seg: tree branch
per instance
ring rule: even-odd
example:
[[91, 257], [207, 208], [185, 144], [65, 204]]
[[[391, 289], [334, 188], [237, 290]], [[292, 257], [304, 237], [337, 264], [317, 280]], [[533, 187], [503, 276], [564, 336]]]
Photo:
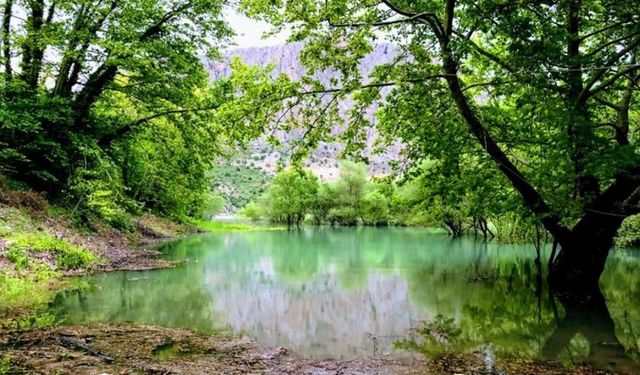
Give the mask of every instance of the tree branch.
[[591, 90], [588, 94], [588, 98], [596, 94], [605, 89], [613, 84], [621, 77], [630, 73], [632, 73], [640, 69], [640, 64], [620, 71], [612, 76], [610, 78]]
[[220, 106], [220, 104], [216, 104], [211, 106], [203, 107], [180, 109], [169, 110], [153, 114], [134, 121], [120, 128], [115, 132], [111, 134], [103, 136], [99, 141], [99, 145], [104, 148], [108, 147], [112, 142], [123, 137], [128, 133], [134, 130], [138, 126], [155, 119], [175, 114], [179, 114], [199, 112], [210, 111], [217, 110]]
[[617, 27], [626, 23], [628, 23], [628, 21], [620, 21], [613, 24], [604, 27], [584, 35], [580, 37], [580, 41], [583, 41], [591, 37], [606, 31]]
[[380, 88], [385, 87], [396, 86], [401, 84], [412, 83], [421, 83], [433, 79], [441, 78], [445, 78], [448, 76], [445, 74], [437, 74], [421, 78], [402, 80], [401, 81], [385, 82], [373, 83], [367, 84], [352, 88], [331, 88], [315, 90], [305, 91], [298, 93], [298, 95], [312, 95], [328, 93], [334, 93], [339, 92], [350, 93], [350, 92], [362, 89]]
[[341, 23], [335, 24], [328, 20], [330, 26], [335, 27], [345, 27], [350, 28], [370, 26], [373, 27], [377, 27], [393, 25], [398, 24], [409, 23], [417, 21], [422, 17], [430, 16], [435, 17], [435, 13], [419, 13], [412, 16], [402, 19], [384, 21], [374, 22], [373, 23], [367, 22], [363, 22], [345, 23]]
[[381, 0], [385, 5], [395, 12], [403, 16], [408, 17], [414, 17], [418, 16], [416, 20], [425, 24], [429, 25], [439, 38], [444, 35], [444, 31], [441, 23], [436, 15], [432, 13], [427, 13], [421, 16], [416, 13], [411, 12], [403, 9], [395, 5], [392, 1], [388, 0]]
[[[594, 85], [602, 79], [602, 78], [610, 68], [615, 67], [614, 63], [615, 64], [620, 58], [636, 48], [640, 45], [640, 39], [637, 39], [632, 43], [628, 46], [618, 52], [613, 56], [604, 64], [602, 68], [598, 69], [594, 75], [584, 87], [580, 95], [579, 100], [583, 101], [587, 99], [594, 94], [591, 90]], [[600, 85], [600, 90], [607, 86]], [[638, 68], [634, 67], [628, 71], [631, 71]], [[621, 75], [617, 75], [613, 77], [617, 78]], [[614, 80], [611, 82], [615, 82], [615, 79]]]
[[3, 63], [5, 66], [5, 71], [8, 81], [12, 79], [11, 52], [11, 40], [10, 36], [11, 23], [11, 19], [13, 12], [13, 6], [14, 0], [6, 0], [4, 7], [4, 11], [2, 27], [3, 57], [2, 55]]

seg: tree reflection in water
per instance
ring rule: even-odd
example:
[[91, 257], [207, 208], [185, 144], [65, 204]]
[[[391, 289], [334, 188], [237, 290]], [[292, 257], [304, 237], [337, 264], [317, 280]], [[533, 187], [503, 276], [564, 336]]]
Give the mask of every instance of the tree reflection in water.
[[[387, 350], [421, 321], [434, 322], [439, 315], [460, 330], [459, 341], [466, 351], [488, 346], [496, 356], [586, 362], [602, 368], [630, 368], [637, 359], [639, 340], [634, 336], [640, 322], [639, 258], [629, 252], [615, 252], [602, 279], [603, 293], [590, 306], [572, 307], [551, 296], [542, 276], [532, 246], [511, 246], [475, 242], [469, 239], [454, 240], [419, 230], [393, 228], [381, 229], [350, 229], [214, 234], [194, 237], [165, 246], [168, 258], [190, 260], [183, 267], [167, 270], [97, 275], [91, 279], [93, 287], [78, 292], [61, 294], [51, 308], [70, 323], [105, 321], [130, 321], [189, 328], [209, 332], [228, 327], [237, 332], [247, 333], [265, 345], [290, 347], [302, 355], [320, 357], [350, 357], [368, 355]], [[542, 258], [548, 256], [548, 249], [542, 249]]]

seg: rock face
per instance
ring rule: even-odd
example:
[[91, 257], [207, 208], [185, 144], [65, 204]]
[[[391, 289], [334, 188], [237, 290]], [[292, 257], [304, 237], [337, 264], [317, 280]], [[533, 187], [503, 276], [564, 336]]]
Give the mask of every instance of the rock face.
[[[284, 45], [267, 47], [235, 49], [229, 52], [219, 60], [205, 60], [204, 63], [213, 80], [230, 75], [231, 71], [229, 63], [232, 58], [239, 57], [246, 63], [250, 65], [274, 64], [274, 76], [285, 74], [294, 80], [298, 80], [304, 76], [305, 70], [300, 61], [300, 55], [303, 48], [303, 43], [293, 43]], [[281, 150], [287, 149], [290, 143], [301, 136], [303, 130], [299, 129], [288, 132], [281, 132], [276, 135], [283, 144], [283, 148], [277, 149], [268, 144], [262, 139], [254, 142], [247, 158], [247, 163], [264, 169], [271, 172], [275, 170], [278, 161], [284, 157]], [[311, 169], [321, 180], [330, 181], [337, 179], [338, 175], [338, 162], [340, 158], [340, 152], [345, 148], [343, 144], [333, 142], [331, 143], [321, 143], [313, 155], [305, 162], [305, 166]], [[368, 148], [363, 152], [369, 160], [370, 175], [384, 175], [390, 172], [390, 162], [398, 158], [401, 146], [395, 145], [382, 153], [372, 153], [372, 146], [376, 137], [374, 112], [376, 108], [371, 108], [366, 115], [374, 126], [367, 130]], [[391, 62], [397, 53], [397, 48], [391, 44], [380, 44], [375, 46], [373, 51], [362, 60], [360, 68], [363, 77], [368, 77], [370, 72], [378, 65]], [[328, 71], [316, 74], [316, 78], [328, 85], [330, 78], [336, 76], [335, 72]], [[352, 106], [351, 101], [345, 101], [337, 104], [345, 114]], [[334, 128], [334, 133], [338, 133], [342, 130], [337, 124]]]
[[[274, 75], [287, 74], [291, 79], [298, 80], [305, 74], [305, 70], [300, 61], [300, 55], [304, 45], [302, 42], [298, 42], [278, 46], [247, 48], [234, 49], [225, 54], [221, 60], [210, 60], [204, 62], [213, 79], [229, 76], [231, 72], [229, 65], [229, 61], [235, 57], [240, 57], [246, 64], [253, 65], [258, 65], [275, 64]], [[391, 62], [393, 58], [397, 55], [397, 47], [392, 44], [377, 44], [372, 52], [362, 59], [360, 68], [364, 76], [368, 75], [376, 65]], [[317, 76], [327, 85], [330, 77], [335, 76], [334, 72], [326, 72]]]

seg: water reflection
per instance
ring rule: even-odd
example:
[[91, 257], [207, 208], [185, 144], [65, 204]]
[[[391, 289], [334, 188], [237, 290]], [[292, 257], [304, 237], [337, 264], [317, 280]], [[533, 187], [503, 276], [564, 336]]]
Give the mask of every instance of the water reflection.
[[533, 261], [535, 253], [532, 247], [488, 245], [466, 239], [456, 240], [418, 230], [361, 228], [351, 229], [215, 234], [194, 237], [166, 246], [167, 257], [191, 260], [186, 266], [168, 270], [103, 274], [92, 278], [92, 287], [86, 290], [59, 295], [52, 309], [70, 322], [109, 321], [134, 321], [173, 327], [183, 327], [209, 332], [226, 327], [245, 333], [270, 346], [287, 346], [306, 356], [348, 358], [390, 349], [394, 341], [403, 338], [422, 321], [432, 321], [438, 315], [454, 320], [468, 351], [484, 345], [497, 355], [587, 361], [606, 368], [614, 362], [628, 366], [629, 358], [636, 359], [640, 342], [636, 336], [640, 315], [637, 268], [638, 258], [629, 252], [619, 252], [612, 257], [602, 281], [609, 310], [603, 303], [590, 311], [565, 309], [560, 302], [550, 298]]

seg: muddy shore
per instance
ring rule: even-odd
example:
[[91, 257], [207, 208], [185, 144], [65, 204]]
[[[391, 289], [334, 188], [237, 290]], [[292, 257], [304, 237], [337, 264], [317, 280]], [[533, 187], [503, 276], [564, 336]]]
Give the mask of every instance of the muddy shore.
[[498, 362], [489, 367], [479, 353], [429, 360], [419, 356], [397, 356], [385, 354], [374, 357], [345, 360], [314, 360], [300, 357], [286, 348], [262, 348], [251, 340], [222, 333], [217, 335], [201, 335], [187, 330], [128, 324], [95, 324], [97, 325], [59, 327], [51, 329], [7, 332], [0, 340], [0, 352], [12, 358], [11, 374], [192, 374], [311, 374], [315, 375], [336, 374], [362, 375], [367, 374], [540, 374], [544, 375], [557, 374], [610, 374], [603, 371], [597, 371], [586, 367], [566, 368], [558, 364], [547, 364], [531, 362]]

